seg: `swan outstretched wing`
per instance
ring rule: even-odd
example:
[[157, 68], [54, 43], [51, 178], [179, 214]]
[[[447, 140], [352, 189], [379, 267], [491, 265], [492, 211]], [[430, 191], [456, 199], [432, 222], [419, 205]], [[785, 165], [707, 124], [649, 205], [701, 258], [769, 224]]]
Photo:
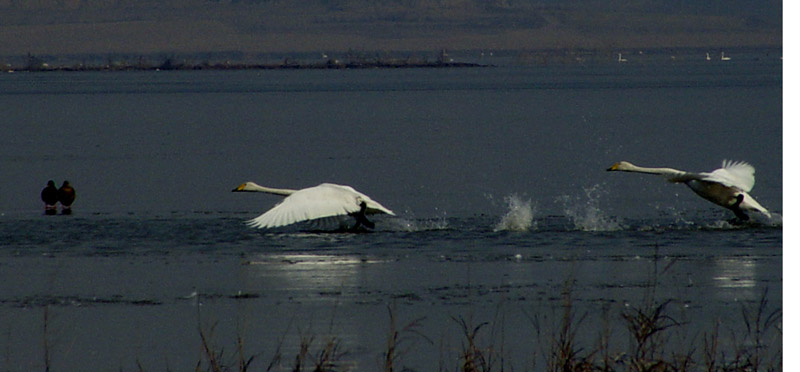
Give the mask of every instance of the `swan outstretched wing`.
[[749, 192], [753, 187], [755, 183], [754, 175], [755, 171], [754, 167], [748, 163], [739, 161], [737, 162], [726, 160], [724, 160], [721, 168], [715, 170], [710, 173], [701, 173], [703, 180], [721, 183], [726, 186], [737, 188], [745, 192]]
[[[316, 203], [304, 207], [302, 203], [298, 204], [295, 200], [290, 200], [288, 198], [273, 208], [252, 220], [248, 221], [248, 225], [259, 228], [271, 228], [285, 226], [304, 221], [326, 218], [345, 215], [356, 212], [348, 209], [340, 205], [329, 203], [322, 204]], [[313, 206], [313, 209], [308, 208]]]
[[312, 187], [299, 190], [279, 189], [264, 187], [248, 181], [231, 191], [238, 192], [248, 191], [261, 192], [287, 196], [284, 200], [268, 211], [248, 222], [249, 226], [261, 228], [269, 228], [285, 226], [304, 221], [312, 221], [350, 215], [354, 215], [359, 223], [364, 222], [363, 214], [384, 214], [394, 215], [393, 212], [372, 199], [349, 186], [325, 183]]
[[251, 227], [266, 228], [281, 227], [299, 222], [337, 216], [346, 215], [360, 211], [360, 207], [356, 194], [344, 192], [335, 185], [323, 184], [318, 186], [298, 191], [290, 195], [270, 210], [248, 222]]

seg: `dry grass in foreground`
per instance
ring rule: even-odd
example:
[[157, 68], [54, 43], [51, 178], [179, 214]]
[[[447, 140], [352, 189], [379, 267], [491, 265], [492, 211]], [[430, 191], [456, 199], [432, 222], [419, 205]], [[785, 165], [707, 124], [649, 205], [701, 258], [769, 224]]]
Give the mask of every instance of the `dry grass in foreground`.
[[[608, 314], [604, 318], [602, 325], [590, 327], [584, 324], [587, 315], [578, 316], [573, 308], [572, 285], [569, 281], [563, 287], [561, 305], [554, 310], [553, 319], [540, 314], [526, 314], [534, 329], [531, 344], [539, 346], [529, 365], [520, 367], [509, 362], [501, 336], [495, 334], [505, 323], [500, 317], [475, 324], [471, 319], [452, 317], [453, 324], [462, 331], [461, 345], [456, 365], [442, 357], [437, 366], [427, 366], [424, 370], [473, 372], [512, 371], [588, 372], [592, 371], [619, 372], [705, 371], [709, 372], [782, 371], [782, 310], [767, 303], [766, 289], [758, 302], [741, 307], [741, 328], [725, 330], [725, 342], [718, 323], [708, 330], [699, 330], [698, 336], [690, 340], [681, 337], [689, 322], [679, 320], [672, 314], [677, 306], [672, 300], [656, 301], [647, 298], [642, 305], [628, 307], [619, 314], [630, 342], [628, 348], [617, 349], [612, 345]], [[348, 359], [340, 338], [329, 336], [319, 342], [311, 335], [301, 335], [298, 351], [285, 358], [283, 348], [284, 333], [278, 347], [269, 360], [265, 371], [324, 372], [362, 370], [365, 366], [355, 367]], [[400, 371], [417, 371], [406, 366], [414, 361], [414, 349], [421, 347], [436, 347], [435, 342], [424, 334], [424, 318], [415, 319], [399, 327], [395, 307], [389, 306], [389, 323], [386, 345], [377, 365], [367, 370]], [[232, 357], [226, 357], [221, 348], [213, 347], [213, 326], [198, 327], [203, 349], [203, 358], [197, 362], [195, 371], [248, 371], [256, 355], [245, 355], [242, 337], [237, 336]], [[592, 347], [580, 344], [593, 332], [598, 332], [597, 342]], [[722, 344], [732, 345], [723, 349]]]

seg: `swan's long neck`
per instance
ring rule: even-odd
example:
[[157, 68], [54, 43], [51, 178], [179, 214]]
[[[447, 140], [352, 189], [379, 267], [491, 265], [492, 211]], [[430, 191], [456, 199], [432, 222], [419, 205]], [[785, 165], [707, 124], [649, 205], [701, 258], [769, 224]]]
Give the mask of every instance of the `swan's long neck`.
[[271, 188], [260, 186], [259, 185], [258, 189], [252, 191], [262, 192], [279, 195], [286, 196], [293, 194], [296, 190], [288, 189], [283, 189]]
[[672, 182], [685, 182], [695, 178], [691, 173], [671, 168], [654, 168], [642, 167], [626, 162], [619, 162], [607, 170], [612, 171], [620, 171], [640, 173], [662, 175]]
[[632, 165], [624, 169], [620, 169], [620, 170], [632, 172], [663, 175], [666, 176], [685, 174], [686, 172], [678, 170], [671, 168], [655, 168], [643, 167]]
[[282, 189], [265, 187], [252, 182], [248, 182], [237, 187], [234, 191], [259, 192], [269, 193], [277, 195], [288, 196], [296, 192], [298, 190], [288, 189]]

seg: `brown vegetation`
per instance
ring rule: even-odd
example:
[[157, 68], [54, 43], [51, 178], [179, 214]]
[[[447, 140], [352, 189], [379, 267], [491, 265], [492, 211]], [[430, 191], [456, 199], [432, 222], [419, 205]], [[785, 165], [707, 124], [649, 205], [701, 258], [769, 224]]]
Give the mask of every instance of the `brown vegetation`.
[[[673, 301], [651, 302], [628, 308], [620, 314], [631, 342], [629, 349], [615, 349], [609, 342], [609, 328], [607, 323], [601, 326], [584, 324], [585, 315], [577, 317], [573, 309], [571, 284], [567, 282], [563, 290], [560, 314], [553, 313], [559, 320], [555, 322], [539, 313], [528, 317], [536, 330], [530, 344], [541, 346], [542, 354], [533, 356], [532, 365], [521, 370], [557, 372], [623, 371], [628, 372], [696, 371], [717, 372], [782, 371], [782, 312], [779, 308], [771, 309], [766, 300], [766, 291], [756, 305], [742, 305], [742, 328], [725, 330], [731, 335], [725, 342], [733, 346], [727, 350], [720, 349], [722, 337], [718, 323], [712, 329], [700, 331], [701, 343], [681, 338], [679, 329], [688, 326], [687, 322], [677, 321], [672, 314]], [[504, 352], [504, 340], [493, 332], [503, 327], [503, 320], [485, 321], [475, 324], [472, 319], [453, 317], [453, 322], [462, 332], [458, 366], [450, 366], [440, 359], [438, 371], [484, 372], [508, 370], [509, 361]], [[294, 372], [328, 372], [354, 370], [348, 360], [341, 339], [328, 335], [322, 343], [317, 343], [314, 336], [304, 333], [300, 338], [300, 344], [291, 361], [283, 360], [282, 342], [271, 358], [267, 370], [281, 370], [288, 367]], [[421, 331], [425, 319], [415, 319], [398, 330], [395, 308], [389, 307], [389, 330], [381, 368], [386, 372], [403, 370], [404, 361], [414, 361], [414, 348], [433, 347], [435, 343]], [[244, 354], [242, 337], [237, 336], [235, 356], [226, 363], [224, 352], [213, 341], [213, 327], [200, 329], [204, 359], [197, 362], [196, 371], [247, 371], [256, 356]], [[589, 330], [599, 330], [598, 343], [593, 347], [579, 344]]]

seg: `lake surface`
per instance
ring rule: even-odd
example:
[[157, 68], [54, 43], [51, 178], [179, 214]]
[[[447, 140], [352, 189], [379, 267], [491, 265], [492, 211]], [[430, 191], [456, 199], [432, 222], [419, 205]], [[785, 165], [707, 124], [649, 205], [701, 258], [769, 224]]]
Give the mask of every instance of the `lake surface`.
[[[765, 314], [780, 310], [782, 299], [782, 80], [780, 59], [747, 61], [496, 68], [300, 71], [21, 73], [0, 75], [0, 112], [6, 133], [0, 140], [0, 167], [3, 177], [0, 205], [0, 368], [13, 370], [140, 370], [187, 370], [211, 365], [202, 339], [223, 364], [237, 369], [237, 336], [253, 370], [263, 370], [280, 354], [273, 370], [291, 370], [304, 341], [311, 355], [304, 364], [310, 371], [327, 345], [335, 345], [336, 370], [383, 370], [393, 318], [399, 337], [395, 369], [456, 371], [463, 367], [470, 334], [496, 370], [547, 370], [550, 350], [568, 314], [579, 356], [600, 363], [603, 349], [624, 367], [635, 349], [623, 314], [661, 304], [675, 325], [663, 332], [659, 350], [692, 355], [693, 363], [702, 364], [704, 341], [717, 330], [720, 362], [735, 363], [736, 350], [760, 350], [764, 366], [781, 353], [780, 321], [768, 324], [757, 343], [742, 313], [754, 315], [762, 298]], [[279, 202], [281, 197], [229, 192], [245, 180], [280, 188], [301, 188], [329, 182], [351, 185], [396, 212], [398, 217], [375, 217], [376, 231], [362, 234], [320, 232], [307, 224], [271, 231], [248, 228], [245, 222]], [[756, 167], [756, 183], [751, 195], [774, 214], [742, 226], [729, 224], [733, 214], [701, 199], [683, 185], [668, 184], [657, 176], [605, 172], [612, 163], [625, 159], [643, 166], [666, 166], [693, 171], [712, 171], [725, 159], [746, 161]], [[73, 184], [78, 194], [71, 216], [45, 216], [39, 193], [49, 179]]]

